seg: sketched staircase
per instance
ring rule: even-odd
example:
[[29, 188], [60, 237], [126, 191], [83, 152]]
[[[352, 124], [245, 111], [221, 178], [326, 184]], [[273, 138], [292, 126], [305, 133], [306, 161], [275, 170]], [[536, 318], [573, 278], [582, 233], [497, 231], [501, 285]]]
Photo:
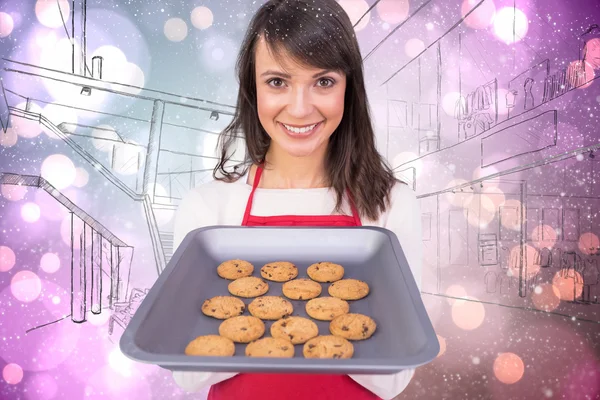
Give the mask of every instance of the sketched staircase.
[[149, 195], [137, 193], [133, 190], [121, 180], [111, 171], [102, 164], [97, 162], [94, 157], [69, 136], [71, 135], [67, 128], [67, 124], [62, 123], [56, 126], [42, 114], [29, 111], [9, 106], [10, 115], [31, 120], [36, 121], [69, 145], [75, 151], [89, 163], [105, 178], [123, 192], [134, 201], [142, 202], [151, 239], [156, 263], [157, 273], [160, 274], [164, 269], [166, 265], [166, 259], [161, 240], [161, 237], [155, 217], [152, 203]]
[[160, 237], [163, 248], [167, 264], [170, 260], [173, 254], [174, 250], [173, 245], [174, 236], [173, 232], [160, 232]]
[[[133, 251], [132, 247], [127, 245], [96, 220], [76, 205], [62, 193], [41, 177], [37, 176], [8, 173], [0, 173], [0, 185], [16, 185], [34, 187], [42, 189], [68, 210], [70, 214], [71, 224], [71, 256], [71, 321], [79, 323], [85, 322], [88, 310], [95, 314], [100, 314], [104, 305], [102, 300], [108, 298], [109, 308], [114, 310], [114, 305], [124, 300], [127, 296]], [[110, 279], [109, 296], [103, 296], [103, 277]], [[78, 242], [79, 246], [74, 246]]]

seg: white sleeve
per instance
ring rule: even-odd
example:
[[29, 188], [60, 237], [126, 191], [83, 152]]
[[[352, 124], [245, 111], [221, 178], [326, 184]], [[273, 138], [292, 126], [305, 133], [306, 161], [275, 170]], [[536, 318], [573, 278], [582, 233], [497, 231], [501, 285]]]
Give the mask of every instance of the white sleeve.
[[[418, 287], [421, 291], [421, 285], [423, 249], [420, 205], [413, 190], [405, 185], [398, 185], [393, 189], [392, 202], [384, 227], [395, 233], [398, 238]], [[384, 400], [391, 400], [405, 390], [415, 373], [415, 369], [407, 369], [395, 374], [377, 375], [349, 375], [352, 379]]]
[[[216, 216], [216, 210], [210, 210], [202, 198], [201, 194], [196, 190], [192, 190], [182, 201], [175, 214], [174, 228], [173, 249], [177, 249], [187, 234], [192, 230], [206, 226], [216, 225], [217, 221]], [[173, 378], [177, 385], [187, 392], [198, 392], [208, 387], [237, 375], [236, 373], [219, 373], [186, 371], [173, 371]]]

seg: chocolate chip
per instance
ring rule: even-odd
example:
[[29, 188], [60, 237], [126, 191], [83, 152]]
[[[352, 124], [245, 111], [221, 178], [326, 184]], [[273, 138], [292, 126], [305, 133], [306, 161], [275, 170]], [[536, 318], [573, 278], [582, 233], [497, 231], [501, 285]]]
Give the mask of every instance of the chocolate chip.
[[330, 317], [333, 318], [334, 318], [334, 314], [330, 314]]
[[237, 271], [238, 273], [242, 273], [242, 270], [238, 269]]
[[269, 273], [268, 276], [271, 277], [272, 277], [272, 274]]
[[[283, 327], [283, 328], [287, 326], [287, 324], [288, 323], [285, 322], [281, 323], [281, 327]], [[287, 316], [288, 315], [284, 315], [283, 318], [286, 318]]]
[[338, 347], [338, 348], [342, 346], [340, 344], [336, 344], [335, 346], [334, 344], [334, 347]]
[[346, 326], [342, 326], [342, 330], [345, 331], [349, 331], [349, 328]]
[[333, 357], [334, 359], [338, 359], [341, 358], [341, 354], [334, 354]]
[[365, 325], [363, 323], [363, 332], [368, 332], [369, 328]]
[[270, 350], [269, 349], [268, 354], [271, 354], [273, 352]]
[[309, 344], [308, 347], [310, 349], [314, 348], [315, 347], [317, 346], [313, 344]]
[[284, 351], [288, 350], [288, 347], [287, 346], [283, 346], [281, 349]]
[[248, 328], [244, 327], [239, 328], [243, 331], [247, 331], [247, 329]]
[[288, 334], [289, 338], [292, 340], [294, 337], [292, 334]]
[[318, 271], [319, 269], [318, 265], [317, 267], [316, 265], [315, 270]]
[[241, 308], [241, 309], [242, 314], [245, 310], [245, 305], [242, 305]]
[[225, 312], [225, 315], [230, 315], [230, 312]]
[[303, 300], [303, 297], [301, 296], [299, 296], [299, 300]]
[[213, 308], [213, 309], [210, 310], [213, 312], [215, 312], [217, 310]]
[[236, 268], [240, 265], [238, 263], [234, 263], [234, 265]]

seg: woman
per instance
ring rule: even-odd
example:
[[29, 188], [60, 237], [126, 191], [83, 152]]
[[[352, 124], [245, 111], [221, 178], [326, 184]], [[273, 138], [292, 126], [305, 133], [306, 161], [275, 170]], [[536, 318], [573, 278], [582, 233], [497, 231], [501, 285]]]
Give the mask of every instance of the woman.
[[[406, 185], [397, 181], [376, 150], [363, 77], [361, 56], [350, 19], [335, 0], [271, 0], [261, 7], [253, 18], [241, 49], [236, 68], [240, 86], [235, 117], [220, 137], [220, 160], [214, 171], [214, 181], [196, 188], [183, 200], [176, 216], [174, 246], [178, 246], [188, 232], [199, 227], [214, 225], [270, 226], [354, 226], [367, 225], [384, 227], [394, 232], [400, 240], [418, 285], [421, 277], [421, 243], [420, 211], [414, 192]], [[361, 375], [351, 376], [174, 372], [175, 381], [187, 391], [196, 391], [212, 385], [209, 395], [210, 400], [279, 399], [390, 399], [403, 391], [414, 374], [414, 370], [406, 370], [394, 375]], [[232, 166], [233, 146], [239, 133], [245, 137], [245, 163]]]

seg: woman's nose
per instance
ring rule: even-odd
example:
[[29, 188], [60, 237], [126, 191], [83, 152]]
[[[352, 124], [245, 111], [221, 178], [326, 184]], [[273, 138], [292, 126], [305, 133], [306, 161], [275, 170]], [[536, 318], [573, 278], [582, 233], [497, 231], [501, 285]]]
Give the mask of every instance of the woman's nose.
[[311, 96], [308, 90], [301, 88], [295, 88], [291, 93], [288, 105], [288, 113], [295, 118], [300, 119], [304, 118], [312, 113], [313, 106]]

